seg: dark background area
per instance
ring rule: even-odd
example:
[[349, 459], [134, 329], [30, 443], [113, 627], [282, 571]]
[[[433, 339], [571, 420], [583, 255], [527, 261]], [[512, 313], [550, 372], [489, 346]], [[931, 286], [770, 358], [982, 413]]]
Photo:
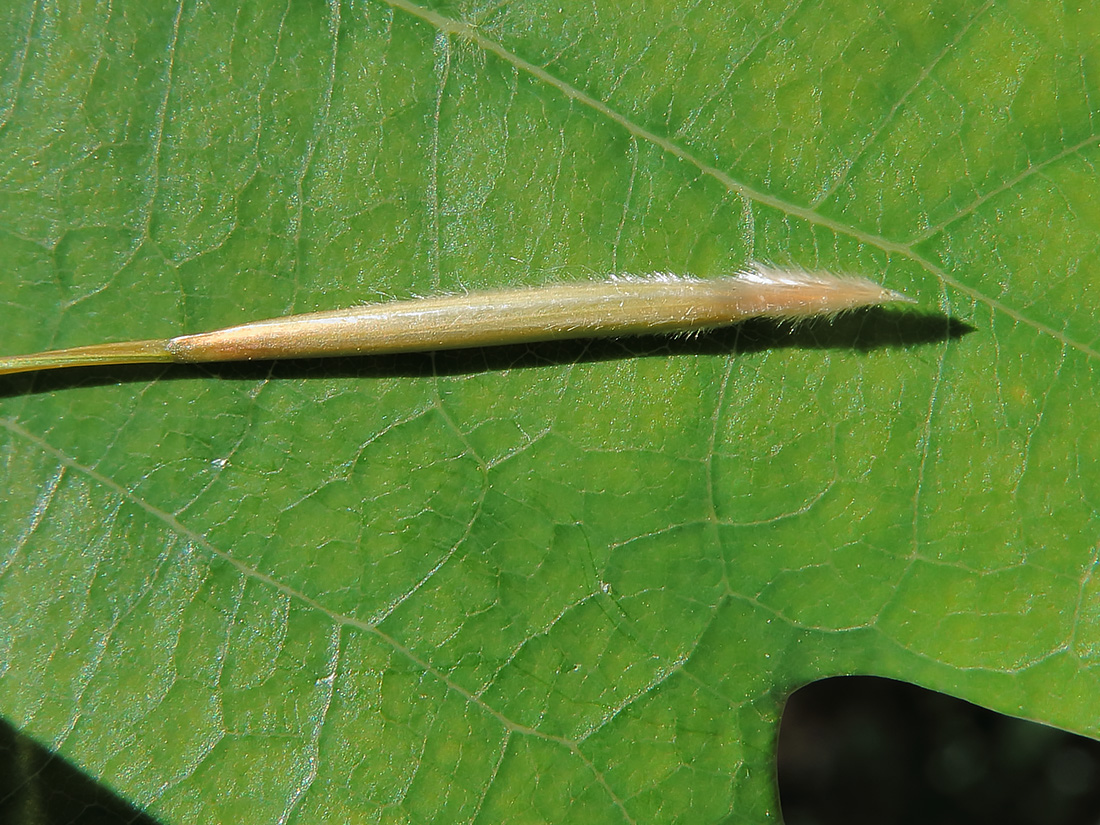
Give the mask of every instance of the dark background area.
[[157, 825], [156, 821], [144, 814], [38, 743], [19, 732], [5, 720], [0, 719], [0, 825]]
[[818, 681], [792, 694], [782, 717], [778, 755], [778, 783], [786, 825], [973, 825], [980, 822], [1001, 825], [1100, 825], [1100, 742], [1006, 716], [907, 683], [872, 677], [844, 677]]

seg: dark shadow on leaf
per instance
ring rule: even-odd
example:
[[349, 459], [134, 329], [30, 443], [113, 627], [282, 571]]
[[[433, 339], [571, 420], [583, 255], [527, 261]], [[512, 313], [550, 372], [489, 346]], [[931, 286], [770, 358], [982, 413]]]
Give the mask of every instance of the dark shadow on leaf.
[[849, 312], [832, 319], [813, 319], [792, 324], [759, 319], [704, 333], [681, 335], [644, 335], [620, 338], [589, 338], [427, 353], [282, 360], [277, 362], [232, 362], [196, 365], [141, 365], [73, 368], [0, 377], [0, 398], [51, 392], [64, 389], [167, 380], [206, 378], [247, 381], [264, 380], [449, 376], [641, 358], [685, 356], [733, 356], [777, 349], [843, 349], [861, 352], [886, 348], [906, 348], [961, 338], [977, 329], [962, 321], [939, 314], [874, 308]]
[[0, 720], [0, 821], [6, 825], [156, 825], [157, 821], [125, 801], [54, 753], [18, 731], [5, 720]]

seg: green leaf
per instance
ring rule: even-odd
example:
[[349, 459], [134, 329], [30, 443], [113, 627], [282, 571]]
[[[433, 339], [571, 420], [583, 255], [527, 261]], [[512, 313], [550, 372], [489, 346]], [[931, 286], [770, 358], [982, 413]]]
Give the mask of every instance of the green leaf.
[[748, 822], [778, 817], [772, 774], [777, 717], [788, 691], [819, 676], [859, 672], [897, 677], [1096, 737], [1100, 626], [1097, 556], [1100, 456], [1096, 427], [1100, 15], [1049, 2], [621, 4], [612, 1], [418, 6], [404, 0], [274, 4], [20, 3], [0, 11], [0, 226], [4, 255], [4, 352], [171, 334], [388, 297], [656, 270], [718, 275], [756, 258], [866, 274], [976, 327], [973, 335], [913, 340], [914, 318], [871, 314], [834, 329], [736, 331], [717, 341], [558, 347], [204, 370], [145, 368], [17, 377], [0, 384], [0, 714], [167, 821]]

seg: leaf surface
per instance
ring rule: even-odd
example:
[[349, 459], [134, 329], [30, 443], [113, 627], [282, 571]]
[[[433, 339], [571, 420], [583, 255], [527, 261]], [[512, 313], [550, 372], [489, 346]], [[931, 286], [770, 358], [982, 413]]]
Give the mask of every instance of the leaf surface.
[[648, 341], [206, 369], [126, 369], [15, 377], [0, 385], [0, 713], [167, 821], [754, 822], [778, 818], [771, 767], [782, 699], [813, 678], [855, 672], [894, 676], [1096, 737], [1098, 733], [1100, 449], [1095, 430], [1100, 20], [1089, 8], [1019, 2], [675, 4], [557, 3], [291, 3], [9, 3], [0, 14], [0, 226], [5, 252], [3, 349], [12, 352], [208, 329], [246, 320], [411, 295], [655, 270], [715, 276], [760, 259], [867, 274], [977, 328], [970, 336], [913, 335], [927, 320], [879, 313], [793, 331], [751, 327], [701, 341]]

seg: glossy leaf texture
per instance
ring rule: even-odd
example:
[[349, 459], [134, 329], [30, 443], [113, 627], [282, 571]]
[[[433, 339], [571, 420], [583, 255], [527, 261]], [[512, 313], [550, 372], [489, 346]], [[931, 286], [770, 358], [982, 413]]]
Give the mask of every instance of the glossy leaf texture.
[[19, 2], [0, 10], [0, 230], [4, 352], [172, 334], [392, 297], [656, 271], [719, 276], [755, 259], [865, 274], [975, 328], [971, 335], [914, 335], [920, 317], [882, 312], [794, 330], [749, 328], [714, 337], [203, 369], [139, 368], [14, 377], [0, 384], [0, 714], [167, 822], [759, 822], [779, 818], [772, 767], [778, 713], [790, 689], [840, 672], [894, 676], [1089, 735], [1100, 735], [1097, 436], [1100, 18], [1091, 7], [1042, 2], [545, 2], [413, 4], [407, 0], [279, 3]]

